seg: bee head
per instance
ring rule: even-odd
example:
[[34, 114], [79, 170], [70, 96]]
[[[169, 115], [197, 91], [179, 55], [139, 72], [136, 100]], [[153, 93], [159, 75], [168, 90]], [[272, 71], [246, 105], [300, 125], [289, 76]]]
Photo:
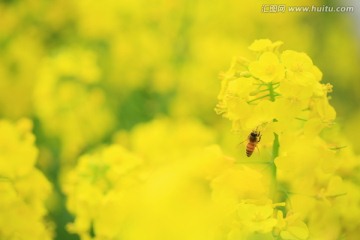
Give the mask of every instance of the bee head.
[[260, 132], [254, 131], [252, 131], [250, 135], [253, 137], [256, 137], [260, 135]]

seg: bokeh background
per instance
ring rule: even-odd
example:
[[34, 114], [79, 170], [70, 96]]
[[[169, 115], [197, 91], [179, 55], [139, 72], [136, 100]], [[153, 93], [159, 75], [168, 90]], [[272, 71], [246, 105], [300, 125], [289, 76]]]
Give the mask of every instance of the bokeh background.
[[[323, 81], [334, 85], [331, 102], [337, 112], [337, 123], [353, 145], [356, 152], [360, 154], [360, 142], [358, 138], [360, 115], [359, 107], [360, 99], [360, 7], [358, 1], [311, 1], [291, 0], [242, 2], [237, 0], [158, 0], [150, 1], [142, 0], [130, 1], [106, 0], [102, 1], [82, 0], [1, 0], [0, 5], [0, 118], [14, 121], [25, 117], [33, 120], [37, 146], [39, 150], [38, 167], [53, 184], [54, 190], [48, 204], [50, 214], [49, 219], [54, 223], [56, 239], [79, 239], [67, 232], [65, 226], [74, 219], [65, 208], [66, 199], [61, 188], [62, 179], [65, 173], [74, 167], [80, 155], [102, 145], [115, 141], [131, 148], [131, 142], [147, 142], [146, 136], [137, 133], [142, 131], [143, 124], [159, 118], [165, 118], [183, 125], [190, 119], [210, 129], [214, 133], [215, 139], [207, 136], [197, 141], [221, 143], [226, 152], [236, 154], [236, 145], [240, 140], [238, 136], [231, 135], [229, 123], [214, 113], [220, 84], [218, 74], [227, 69], [233, 56], [250, 54], [247, 48], [255, 39], [267, 38], [275, 41], [279, 40], [285, 43], [283, 48], [307, 53], [324, 74]], [[311, 13], [305, 12], [263, 13], [262, 7], [268, 4], [279, 4], [289, 6], [354, 6], [354, 13]], [[172, 127], [153, 126], [153, 135], [161, 134], [165, 143]], [[139, 140], [129, 139], [128, 133]], [[167, 125], [162, 121], [153, 124]]]

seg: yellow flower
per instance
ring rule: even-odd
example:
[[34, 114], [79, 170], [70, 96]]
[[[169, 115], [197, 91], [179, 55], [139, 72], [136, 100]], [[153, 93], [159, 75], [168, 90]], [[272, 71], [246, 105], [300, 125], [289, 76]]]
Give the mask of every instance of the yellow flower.
[[313, 90], [312, 86], [304, 86], [295, 81], [291, 81], [287, 79], [285, 79], [281, 84], [279, 87], [279, 92], [282, 96], [283, 97], [289, 100], [289, 101], [296, 102], [301, 106], [301, 109], [305, 109], [308, 108], [310, 100], [313, 95]]
[[235, 215], [236, 215], [235, 221], [232, 223], [228, 238], [229, 240], [244, 239], [274, 239], [272, 232], [274, 228], [279, 225], [279, 219], [274, 218], [274, 211], [276, 211], [275, 206], [284, 206], [284, 203], [272, 204], [272, 200], [264, 199], [262, 200], [248, 200], [242, 201], [238, 204]]
[[114, 122], [114, 113], [110, 111], [108, 104], [108, 100], [105, 93], [98, 84], [98, 80], [100, 76], [94, 53], [86, 50], [68, 49], [42, 62], [42, 66], [39, 70], [38, 80], [34, 92], [34, 104], [35, 112], [47, 137], [56, 138], [60, 143], [60, 153], [61, 157], [67, 164], [71, 163], [78, 154], [87, 146], [98, 142], [112, 129]]
[[1, 152], [0, 157], [0, 175], [4, 177], [8, 177], [12, 179], [23, 176], [31, 172], [35, 164], [38, 151], [34, 144], [35, 140], [34, 136], [31, 132], [32, 124], [28, 119], [24, 119], [20, 121], [15, 125], [8, 121], [0, 120], [0, 130], [1, 134], [0, 139]]
[[179, 161], [178, 156], [182, 155], [184, 157], [197, 150], [201, 147], [203, 147], [213, 143], [215, 138], [215, 134], [212, 129], [206, 127], [198, 121], [193, 119], [182, 119], [172, 120], [169, 118], [157, 118], [150, 122], [137, 125], [128, 136], [130, 146], [132, 150], [145, 158], [150, 164], [155, 166], [158, 165], [166, 164], [173, 161]]
[[275, 236], [279, 236], [284, 240], [305, 240], [309, 238], [309, 230], [306, 224], [302, 221], [301, 220], [297, 214], [292, 213], [288, 213], [285, 219], [283, 216], [283, 214], [281, 211], [277, 211], [277, 224], [275, 228], [274, 229], [274, 234]]
[[[141, 162], [138, 157], [130, 153], [122, 147], [118, 145], [111, 145], [111, 146], [101, 149], [92, 154], [85, 155], [80, 158], [76, 169], [68, 173], [67, 177], [63, 184], [63, 191], [68, 195], [67, 204], [67, 208], [76, 216], [75, 221], [67, 226], [70, 232], [79, 234], [84, 239], [89, 238], [91, 225], [101, 214], [101, 208], [105, 208], [104, 211], [109, 211], [105, 207], [108, 203], [109, 194], [119, 191], [118, 195], [113, 195], [117, 200], [119, 195], [126, 194], [128, 190], [137, 185], [138, 179], [137, 173], [128, 177], [128, 173], [135, 170]], [[121, 217], [121, 215], [115, 218]], [[111, 230], [107, 228], [109, 232]]]
[[[299, 136], [290, 134], [284, 134], [279, 136], [280, 144], [281, 142], [279, 156], [274, 160], [277, 167], [279, 180], [285, 180], [292, 183], [300, 182], [306, 178], [309, 180], [313, 178], [320, 177], [322, 173], [331, 173], [335, 171], [338, 165], [336, 161], [334, 161], [335, 156], [334, 151], [330, 150], [326, 144], [321, 138], [308, 135], [303, 135]], [[301, 186], [297, 189], [304, 193], [304, 192], [311, 191], [311, 186], [301, 190]]]
[[32, 125], [31, 121], [27, 119], [23, 119], [14, 124], [5, 120], [0, 120], [0, 196], [0, 235], [1, 239], [10, 239], [8, 240], [23, 239], [35, 240], [42, 239], [48, 240], [52, 239], [52, 230], [49, 222], [44, 219], [48, 212], [45, 203], [51, 191], [51, 184], [39, 170], [35, 168], [38, 149], [34, 146], [35, 138], [31, 131]]
[[63, 76], [70, 77], [74, 77], [85, 83], [89, 83], [90, 84], [98, 82], [100, 79], [101, 75], [99, 67], [97, 64], [97, 57], [95, 53], [91, 51], [82, 49], [73, 49], [70, 51], [62, 51], [52, 59], [55, 68], [54, 70], [58, 75]]
[[246, 167], [236, 166], [226, 169], [219, 174], [211, 183], [212, 191], [212, 197], [216, 204], [218, 204], [220, 209], [223, 209], [223, 211], [234, 211], [239, 201], [243, 199], [264, 199], [268, 197], [269, 191], [269, 184], [266, 180], [265, 176], [259, 171]]
[[306, 85], [311, 84], [315, 81], [320, 81], [322, 76], [320, 70], [315, 66], [314, 66], [312, 61], [309, 56], [304, 53], [300, 53], [295, 51], [289, 50], [285, 50], [281, 55], [281, 59], [282, 65], [283, 63], [286, 68], [287, 79], [292, 79], [302, 85]]
[[326, 96], [321, 98], [316, 98], [312, 101], [310, 102], [309, 106], [311, 111], [310, 116], [310, 117], [314, 118], [318, 118], [322, 120], [323, 122], [327, 122], [330, 123], [334, 121], [336, 117], [336, 112], [334, 108], [329, 104], [329, 101]]
[[249, 98], [249, 91], [250, 93], [253, 89], [254, 87], [254, 80], [253, 78], [249, 78], [241, 77], [239, 78], [234, 79], [230, 81], [229, 81], [228, 85], [226, 89], [226, 94], [238, 97], [239, 98], [244, 100], [248, 100]]
[[331, 206], [331, 202], [337, 198], [343, 196], [347, 194], [344, 189], [344, 185], [341, 177], [337, 176], [332, 176], [328, 181], [326, 188], [321, 189], [317, 196], [316, 197], [321, 200], [325, 201], [329, 206]]
[[264, 52], [260, 57], [258, 61], [252, 62], [249, 65], [249, 70], [252, 75], [257, 78], [265, 82], [273, 82], [280, 81], [284, 78], [285, 74], [284, 66], [280, 63], [279, 58], [274, 53], [270, 52]]
[[346, 195], [336, 198], [336, 202], [332, 206], [333, 209], [335, 204], [343, 222], [343, 226], [346, 230], [348, 232], [352, 235], [356, 235], [356, 233], [359, 233], [359, 225], [360, 225], [358, 217], [360, 213], [360, 208], [358, 207], [360, 203], [360, 192], [359, 187], [357, 182], [347, 180], [343, 180], [343, 188], [341, 189]]

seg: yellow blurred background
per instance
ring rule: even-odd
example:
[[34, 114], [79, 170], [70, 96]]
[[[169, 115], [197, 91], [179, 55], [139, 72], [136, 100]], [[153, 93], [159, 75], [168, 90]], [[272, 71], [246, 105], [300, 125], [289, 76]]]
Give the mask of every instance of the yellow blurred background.
[[[65, 200], [60, 185], [63, 172], [73, 168], [79, 156], [99, 145], [108, 143], [115, 139], [125, 145], [130, 141], [126, 135], [130, 131], [139, 132], [143, 124], [159, 117], [168, 117], [186, 125], [186, 119], [193, 119], [211, 129], [216, 134], [204, 132], [200, 142], [226, 142], [231, 127], [213, 112], [220, 87], [218, 73], [227, 69], [233, 56], [250, 54], [246, 47], [256, 39], [267, 38], [275, 41], [279, 40], [285, 43], [284, 48], [307, 53], [323, 73], [323, 82], [330, 82], [334, 87], [331, 102], [337, 112], [337, 123], [353, 144], [354, 149], [360, 154], [360, 143], [357, 138], [360, 119], [359, 105], [360, 101], [360, 32], [360, 7], [349, 1], [280, 0], [274, 1], [259, 0], [247, 3], [236, 0], [159, 0], [149, 1], [143, 0], [129, 1], [106, 0], [102, 1], [86, 0], [1, 0], [0, 5], [0, 115], [2, 119], [16, 120], [25, 117], [33, 119], [37, 145], [40, 150], [39, 167], [54, 185], [55, 193], [50, 204], [50, 217], [56, 226], [56, 239], [78, 239], [66, 232], [65, 225], [73, 219], [65, 209]], [[271, 6], [339, 6], [354, 6], [354, 12], [331, 13], [327, 12], [263, 12]], [[223, 148], [231, 152], [239, 141], [238, 136], [232, 136], [233, 144]], [[169, 130], [163, 129], [161, 133], [165, 141]], [[135, 142], [146, 141], [143, 137]], [[191, 145], [188, 139], [183, 142]]]

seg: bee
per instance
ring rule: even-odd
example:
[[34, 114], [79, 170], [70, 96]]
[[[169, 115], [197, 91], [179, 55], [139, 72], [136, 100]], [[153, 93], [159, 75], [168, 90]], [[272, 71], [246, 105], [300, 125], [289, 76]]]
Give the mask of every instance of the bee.
[[248, 142], [246, 146], [246, 153], [247, 157], [250, 157], [254, 151], [261, 139], [261, 136], [260, 131], [254, 130], [249, 134], [248, 138]]

